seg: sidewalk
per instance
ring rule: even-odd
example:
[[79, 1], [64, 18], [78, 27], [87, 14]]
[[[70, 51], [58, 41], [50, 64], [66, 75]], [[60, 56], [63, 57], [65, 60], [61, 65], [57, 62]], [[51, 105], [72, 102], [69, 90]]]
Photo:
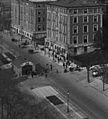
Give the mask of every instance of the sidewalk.
[[[43, 53], [40, 52], [39, 56], [40, 54], [40, 56], [43, 60], [46, 59], [44, 60], [48, 62], [45, 63], [52, 63], [52, 64], [54, 67], [53, 75], [56, 75], [55, 70], [56, 69], [58, 69], [60, 73], [60, 74], [55, 77], [58, 77], [60, 75], [62, 76], [65, 81], [65, 78], [68, 82], [69, 84], [70, 82], [70, 87], [73, 83], [78, 89], [78, 91], [79, 91], [83, 94], [89, 96], [87, 97], [91, 97], [89, 98], [94, 100], [92, 101], [96, 101], [96, 103], [100, 104], [103, 109], [104, 107], [107, 111], [108, 107], [108, 89], [107, 91], [108, 84], [105, 84], [105, 89], [107, 90], [103, 91], [102, 90], [102, 82], [101, 80], [96, 78], [90, 77], [91, 83], [88, 83], [87, 80], [87, 72], [84, 70], [80, 71], [82, 72], [76, 72], [78, 71], [63, 73], [63, 67], [60, 65], [59, 65], [51, 60], [48, 56], [43, 54]], [[35, 57], [35, 54], [34, 55]]]
[[41, 100], [42, 98], [49, 102], [49, 104], [51, 104], [56, 110], [57, 111], [66, 119], [83, 119], [83, 117], [87, 117], [83, 112], [69, 101], [69, 112], [67, 112], [67, 98], [62, 95], [58, 91], [48, 80], [49, 79], [45, 79], [45, 77], [39, 77], [37, 76], [33, 78], [29, 77], [29, 79], [19, 84], [20, 91], [21, 89], [23, 92], [27, 92], [35, 96], [36, 96], [37, 101], [39, 101], [39, 97]]
[[[103, 92], [103, 83], [101, 77], [97, 77], [95, 78], [91, 76], [90, 77], [91, 82], [89, 84], [87, 81], [87, 76], [86, 75], [87, 75], [87, 71], [86, 70], [82, 70], [81, 72], [73, 71], [75, 72], [68, 72], [64, 74], [61, 75], [65, 75], [63, 76], [68, 78], [73, 76], [70, 76], [74, 73], [75, 74], [76, 73], [78, 79], [75, 79], [75, 81], [77, 81], [83, 85], [84, 86], [89, 86], [94, 89], [98, 91], [102, 94], [103, 94], [108, 97], [108, 84], [105, 84], [105, 89]], [[60, 72], [63, 72], [63, 66], [62, 68], [63, 64], [62, 63], [58, 63], [53, 61], [53, 58], [48, 56], [49, 55], [44, 55], [44, 53], [42, 52], [40, 52], [41, 56], [43, 56], [49, 60], [49, 61], [57, 64], [59, 68], [58, 68]], [[82, 71], [84, 75], [86, 72], [86, 74], [84, 77], [83, 78], [81, 74], [82, 74]], [[79, 79], [78, 77], [79, 75]]]
[[[48, 54], [45, 55], [43, 51], [39, 50], [40, 54], [40, 56], [41, 56], [47, 60], [49, 62], [47, 63], [52, 63], [54, 71], [56, 69], [60, 70], [58, 71], [61, 72], [64, 77], [68, 78], [72, 77], [72, 73], [73, 74], [75, 75], [74, 78], [74, 80], [78, 82], [79, 83], [80, 83], [84, 86], [91, 86], [89, 87], [93, 88], [103, 94], [108, 97], [108, 89], [107, 91], [108, 87], [108, 84], [105, 84], [105, 91], [102, 91], [103, 87], [103, 84], [101, 79], [97, 78], [90, 77], [91, 83], [88, 83], [87, 80], [87, 74], [86, 70], [82, 70], [81, 72], [73, 71], [75, 72], [68, 72], [64, 74], [63, 71], [62, 63], [58, 63], [53, 60], [53, 58], [48, 56]], [[10, 38], [11, 40], [11, 36], [10, 35], [5, 33], [5, 34], [4, 38], [10, 40], [11, 42]], [[18, 37], [15, 33], [16, 37], [20, 38], [19, 37], [19, 34]], [[78, 78], [75, 78], [75, 76], [76, 76]]]

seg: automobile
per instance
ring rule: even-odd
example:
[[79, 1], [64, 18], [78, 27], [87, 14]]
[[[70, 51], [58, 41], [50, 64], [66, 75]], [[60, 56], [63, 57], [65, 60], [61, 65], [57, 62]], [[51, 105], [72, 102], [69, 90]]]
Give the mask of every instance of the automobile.
[[27, 46], [26, 45], [22, 45], [21, 43], [20, 47], [23, 48], [27, 48]]
[[76, 71], [80, 71], [83, 70], [80, 66], [76, 66], [74, 70]]
[[43, 51], [44, 51], [44, 47], [43, 47], [41, 48], [39, 49]]
[[96, 68], [92, 69], [92, 76], [94, 77], [98, 77], [103, 75], [104, 71], [102, 68]]
[[33, 49], [35, 48], [31, 48], [27, 50], [29, 51], [28, 52], [32, 54], [34, 53], [38, 53], [40, 51]]
[[21, 45], [29, 45], [29, 42], [25, 41], [26, 42], [22, 42]]
[[18, 39], [12, 38], [11, 41], [16, 42], [18, 42]]
[[100, 69], [103, 68], [99, 65], [94, 65], [96, 66], [92, 66], [91, 65], [90, 70]]
[[8, 69], [12, 68], [12, 63], [7, 63], [9, 64], [5, 64], [0, 67], [2, 69]]

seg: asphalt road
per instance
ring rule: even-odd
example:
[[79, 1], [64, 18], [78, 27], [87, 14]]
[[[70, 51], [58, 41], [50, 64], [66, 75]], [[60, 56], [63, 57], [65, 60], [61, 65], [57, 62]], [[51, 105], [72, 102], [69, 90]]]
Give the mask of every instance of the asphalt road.
[[[62, 76], [62, 74], [56, 74], [56, 76], [53, 72], [51, 75], [50, 73], [50, 77], [52, 77], [52, 82], [62, 93], [66, 95], [67, 90], [69, 89], [70, 95], [69, 94], [70, 100], [72, 100], [73, 101], [85, 111], [89, 117], [89, 119], [108, 119], [108, 109], [106, 106], [105, 108], [103, 103], [99, 103], [96, 98], [95, 100], [92, 95], [89, 93], [88, 95], [86, 92], [83, 88], [79, 88], [74, 81], [75, 80], [69, 79], [67, 79]], [[15, 53], [19, 54], [19, 58], [21, 56], [23, 58], [27, 58], [27, 60], [29, 60], [33, 62], [35, 63], [33, 64], [40, 63], [43, 65], [45, 65], [47, 61], [45, 61], [45, 59], [40, 58], [39, 54], [35, 54], [35, 55], [28, 54], [27, 50], [25, 49], [20, 48], [15, 45], [15, 43], [13, 43], [9, 41], [9, 42], [4, 40], [3, 42], [5, 43], [4, 45], [9, 49], [14, 51]], [[74, 79], [74, 74], [73, 77]]]

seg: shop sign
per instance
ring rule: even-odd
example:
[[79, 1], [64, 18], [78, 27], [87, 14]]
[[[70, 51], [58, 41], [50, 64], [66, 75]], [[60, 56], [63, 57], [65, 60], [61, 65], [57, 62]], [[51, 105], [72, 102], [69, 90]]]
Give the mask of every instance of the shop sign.
[[36, 39], [40, 39], [41, 38], [46, 37], [46, 34], [40, 34], [36, 33], [38, 34], [34, 34], [34, 36]]

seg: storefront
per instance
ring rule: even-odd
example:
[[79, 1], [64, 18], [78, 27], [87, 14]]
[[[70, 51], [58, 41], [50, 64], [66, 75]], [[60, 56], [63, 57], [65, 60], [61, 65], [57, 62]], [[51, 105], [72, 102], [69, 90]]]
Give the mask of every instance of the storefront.
[[34, 69], [34, 64], [31, 62], [23, 62], [25, 63], [21, 64], [21, 69], [22, 75], [30, 75], [31, 73]]
[[45, 42], [46, 34], [40, 33], [34, 33], [32, 39], [32, 41], [38, 45], [43, 45], [44, 47]]

